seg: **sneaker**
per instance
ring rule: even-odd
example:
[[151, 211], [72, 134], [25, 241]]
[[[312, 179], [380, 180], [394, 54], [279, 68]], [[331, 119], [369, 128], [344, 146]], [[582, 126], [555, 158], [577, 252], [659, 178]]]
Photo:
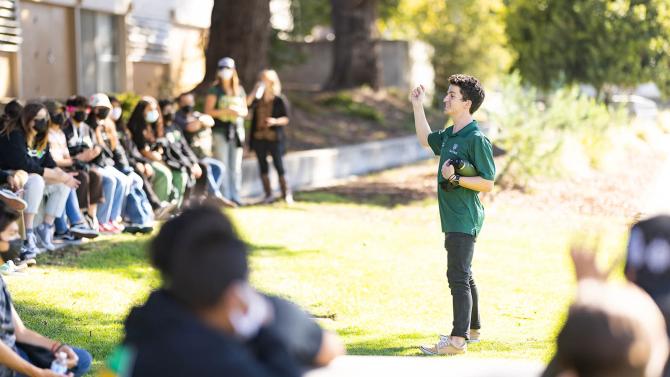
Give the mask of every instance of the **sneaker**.
[[56, 249], [52, 242], [53, 238], [53, 230], [54, 226], [43, 223], [38, 226], [34, 231], [38, 245], [43, 248], [50, 252]]
[[134, 224], [130, 224], [124, 228], [123, 233], [128, 233], [132, 234], [141, 233], [142, 226], [140, 225]]
[[53, 242], [56, 248], [67, 246], [80, 245], [82, 242], [82, 238], [74, 235], [69, 230], [65, 233], [61, 234], [55, 234]]
[[16, 211], [22, 211], [26, 209], [27, 203], [21, 198], [13, 192], [9, 190], [5, 189], [0, 189], [0, 199], [4, 202], [11, 208]]
[[15, 271], [14, 263], [10, 260], [1, 265], [0, 266], [0, 274], [7, 276], [8, 275], [12, 275]]
[[465, 343], [461, 346], [458, 346], [452, 343], [450, 336], [440, 336], [440, 339], [438, 343], [432, 346], [428, 345], [424, 345], [420, 346], [420, 350], [425, 354], [430, 355], [453, 355], [462, 354], [467, 351], [467, 343]]
[[23, 256], [20, 258], [16, 258], [13, 260], [15, 265], [18, 267], [19, 266], [23, 266], [28, 267], [36, 265], [37, 263], [35, 258], [24, 258]]
[[469, 343], [479, 343], [480, 341], [480, 330], [478, 329], [470, 329], [470, 335], [468, 340], [466, 341]]
[[69, 232], [75, 236], [81, 238], [95, 238], [99, 236], [99, 232], [98, 232], [91, 228], [84, 222], [70, 226]]
[[163, 202], [160, 207], [155, 210], [154, 212], [154, 216], [157, 221], [164, 221], [169, 219], [173, 212], [177, 209], [177, 205], [175, 203]]
[[[467, 343], [479, 343], [480, 341], [480, 330], [478, 329], [470, 329], [469, 339], [466, 340]], [[445, 335], [439, 335], [440, 339], [444, 338], [449, 336]]]
[[103, 224], [99, 224], [99, 233], [110, 235], [108, 234], [116, 234], [120, 233], [120, 229], [119, 231], [111, 222], [110, 222]]
[[29, 259], [33, 259], [42, 252], [39, 249], [36, 244], [36, 238], [34, 232], [30, 232], [26, 234], [26, 239], [21, 249], [21, 253], [20, 255], [22, 259], [25, 259], [24, 256]]
[[85, 221], [91, 229], [96, 230], [94, 229], [99, 229], [99, 224], [96, 216], [90, 216], [87, 212], [84, 216]]

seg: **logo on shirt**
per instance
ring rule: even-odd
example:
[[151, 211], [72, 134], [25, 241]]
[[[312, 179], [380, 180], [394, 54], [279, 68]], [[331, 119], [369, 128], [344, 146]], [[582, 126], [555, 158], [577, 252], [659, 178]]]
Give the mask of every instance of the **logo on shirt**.
[[459, 145], [457, 144], [453, 144], [450, 150], [448, 151], [453, 154], [457, 154], [457, 150]]

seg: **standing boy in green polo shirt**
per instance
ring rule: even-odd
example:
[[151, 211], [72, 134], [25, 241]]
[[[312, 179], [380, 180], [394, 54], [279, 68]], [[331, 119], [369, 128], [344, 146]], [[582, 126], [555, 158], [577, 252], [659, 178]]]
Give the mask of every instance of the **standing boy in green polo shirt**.
[[[459, 74], [450, 76], [448, 92], [444, 100], [444, 111], [453, 121], [454, 125], [443, 130], [432, 132], [426, 118], [423, 107], [425, 90], [421, 85], [409, 93], [414, 112], [416, 133], [421, 145], [428, 147], [441, 158], [438, 169], [438, 200], [442, 231], [445, 233], [445, 245], [448, 260], [447, 275], [453, 303], [453, 327], [450, 336], [441, 336], [436, 344], [420, 347], [424, 353], [433, 355], [440, 354], [460, 354], [467, 350], [467, 341], [478, 341], [480, 325], [477, 291], [471, 270], [475, 242], [484, 221], [484, 209], [479, 199], [478, 192], [488, 192], [493, 189], [495, 173], [491, 143], [480, 130], [472, 115], [480, 106], [484, 99], [484, 91], [477, 78]], [[458, 175], [450, 162], [456, 158], [465, 160], [474, 166], [477, 172], [477, 176], [467, 177]]]

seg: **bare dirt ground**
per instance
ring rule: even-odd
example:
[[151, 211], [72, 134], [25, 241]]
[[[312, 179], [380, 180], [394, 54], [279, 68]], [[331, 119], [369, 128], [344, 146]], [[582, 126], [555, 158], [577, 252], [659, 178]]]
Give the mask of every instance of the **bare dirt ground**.
[[[657, 140], [653, 143], [636, 143], [616, 153], [607, 167], [601, 170], [593, 170], [578, 177], [566, 177], [559, 179], [538, 179], [525, 190], [496, 188], [493, 193], [482, 194], [482, 200], [487, 206], [497, 202], [512, 206], [525, 206], [532, 205], [536, 210], [557, 211], [565, 211], [587, 215], [618, 216], [633, 219], [640, 217], [647, 208], [642, 208], [651, 200], [666, 200], [667, 198], [649, 198], [655, 175], [670, 163], [668, 157], [667, 136], [664, 140]], [[388, 207], [408, 204], [412, 202], [436, 198], [436, 187], [437, 159], [373, 175], [352, 179], [347, 182], [331, 187], [317, 190], [311, 193], [331, 194], [353, 203], [370, 203]], [[498, 157], [495, 164], [500, 165], [503, 157]]]

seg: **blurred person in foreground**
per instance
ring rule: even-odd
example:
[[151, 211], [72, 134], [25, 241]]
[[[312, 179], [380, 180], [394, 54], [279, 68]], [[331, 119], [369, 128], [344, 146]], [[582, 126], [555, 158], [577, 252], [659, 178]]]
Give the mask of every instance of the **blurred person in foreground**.
[[[559, 376], [564, 377], [604, 376], [611, 377], [655, 377], [668, 375], [663, 371], [668, 358], [668, 340], [663, 312], [658, 305], [659, 273], [663, 265], [670, 263], [670, 245], [648, 252], [650, 244], [654, 248], [661, 244], [652, 245], [660, 234], [657, 219], [651, 219], [651, 225], [646, 220], [633, 226], [629, 243], [626, 270], [629, 283], [607, 283], [607, 278], [614, 267], [605, 272], [597, 266], [595, 253], [591, 248], [577, 245], [572, 248], [571, 253], [575, 268], [578, 284], [577, 296], [569, 311], [567, 320], [558, 336], [556, 353], [541, 377]], [[641, 281], [639, 271], [644, 276]]]

